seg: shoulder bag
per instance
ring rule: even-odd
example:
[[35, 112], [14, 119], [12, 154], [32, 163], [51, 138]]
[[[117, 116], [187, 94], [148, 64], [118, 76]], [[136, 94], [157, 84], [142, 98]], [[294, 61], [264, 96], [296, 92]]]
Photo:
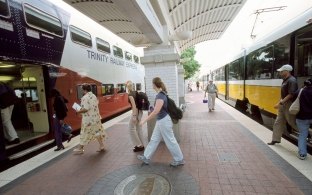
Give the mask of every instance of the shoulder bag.
[[300, 89], [300, 91], [296, 99], [291, 105], [289, 109], [289, 113], [295, 115], [300, 111], [300, 96], [303, 89], [304, 88]]

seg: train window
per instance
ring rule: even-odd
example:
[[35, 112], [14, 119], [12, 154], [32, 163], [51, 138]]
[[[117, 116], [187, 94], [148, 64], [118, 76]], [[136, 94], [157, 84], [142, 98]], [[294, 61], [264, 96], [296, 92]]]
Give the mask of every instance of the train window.
[[102, 95], [104, 96], [109, 95], [113, 95], [114, 93], [114, 84], [102, 84]]
[[0, 0], [0, 16], [9, 17], [10, 15], [8, 1], [6, 0]]
[[308, 76], [312, 75], [312, 43], [306, 42], [307, 43], [303, 43], [299, 45], [298, 46], [298, 76]]
[[118, 91], [116, 92], [119, 93], [125, 93], [126, 91], [126, 84], [117, 84]]
[[24, 14], [26, 23], [30, 26], [37, 29], [48, 33], [51, 34], [63, 37], [63, 32], [62, 25], [61, 21], [57, 18], [50, 15], [42, 11], [27, 4], [24, 4]]
[[132, 61], [132, 54], [131, 53], [126, 51], [125, 54], [125, 59], [129, 61]]
[[14, 90], [16, 95], [18, 98], [22, 98], [23, 95], [23, 99], [25, 97], [27, 102], [31, 102], [38, 101], [39, 99], [38, 95], [37, 88], [15, 88]]
[[215, 71], [214, 77], [216, 81], [224, 81], [225, 79], [225, 67], [222, 67], [218, 69]]
[[[81, 99], [83, 96], [83, 94], [82, 85], [77, 85], [77, 89], [76, 87], [77, 91], [77, 99]], [[94, 84], [90, 84], [91, 86], [91, 90], [94, 95], [97, 96], [97, 86]]]
[[242, 80], [243, 78], [243, 59], [241, 58], [237, 60], [231, 63], [230, 62], [229, 69], [229, 80]]
[[272, 71], [272, 78], [276, 79], [280, 78], [280, 76], [278, 72], [276, 70], [285, 64], [288, 64], [290, 59], [290, 45], [291, 35], [287, 35], [277, 40], [273, 43], [273, 56], [272, 54], [274, 60], [272, 66], [273, 66]]
[[133, 56], [134, 60], [135, 63], [139, 63], [139, 57], [135, 55]]
[[97, 49], [100, 51], [108, 53], [111, 53], [110, 46], [111, 45], [107, 42], [99, 38], [96, 38]]
[[[220, 76], [219, 69], [218, 69], [214, 71], [213, 74], [213, 80], [218, 81], [220, 81]], [[204, 77], [203, 80], [204, 82]]]
[[136, 90], [139, 90], [137, 91], [141, 90], [141, 83], [136, 83]]
[[92, 47], [92, 43], [91, 36], [88, 32], [82, 30], [74, 26], [70, 26], [70, 28], [69, 28], [72, 41], [79, 44], [89, 47]]
[[121, 58], [123, 58], [123, 50], [120, 48], [116, 46], [113, 46], [113, 52], [114, 56]]
[[273, 45], [266, 48], [260, 49], [251, 53], [247, 56], [247, 79], [253, 80], [266, 79], [271, 79], [273, 75], [274, 56], [274, 47]]
[[312, 74], [312, 27], [310, 26], [309, 26], [301, 31], [305, 31], [299, 33], [301, 34], [296, 37], [297, 45], [296, 43], [297, 54], [296, 58], [298, 62], [298, 68], [297, 75], [300, 76], [311, 76]]

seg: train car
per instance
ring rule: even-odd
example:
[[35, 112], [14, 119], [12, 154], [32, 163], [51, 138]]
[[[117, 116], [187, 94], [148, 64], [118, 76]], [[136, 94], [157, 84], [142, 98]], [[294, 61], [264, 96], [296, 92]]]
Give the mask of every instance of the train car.
[[136, 83], [135, 88], [144, 90], [144, 67], [140, 64], [139, 57], [142, 53], [142, 50], [133, 46], [62, 1], [56, 5], [53, 1], [41, 0], [0, 0], [0, 81], [5, 83], [11, 87], [19, 98], [19, 102], [15, 104], [12, 116], [12, 121], [20, 140], [20, 144], [6, 145], [7, 156], [14, 158], [15, 154], [31, 147], [53, 142], [52, 116], [53, 116], [52, 100], [49, 92], [54, 88], [58, 89], [65, 98], [69, 100], [68, 107], [69, 112], [65, 121], [72, 126], [73, 130], [77, 132], [80, 128], [81, 119], [71, 107], [73, 103], [79, 102], [82, 95], [81, 84], [86, 83], [92, 84], [92, 92], [98, 97], [101, 117], [103, 121], [122, 113], [130, 109], [125, 83], [129, 79]]
[[208, 82], [209, 78], [209, 74], [204, 75], [200, 76], [199, 82], [200, 88], [201, 90], [205, 90], [206, 86], [207, 86], [209, 81]]
[[[310, 8], [301, 15], [286, 23], [262, 39], [256, 42], [242, 51], [227, 64], [213, 71], [212, 76], [218, 86], [221, 99], [268, 127], [272, 127], [278, 111], [273, 107], [280, 100], [280, 89], [282, 80], [276, 70], [285, 64], [291, 64], [294, 69], [293, 74], [297, 79], [299, 87], [303, 86], [303, 81], [312, 76], [312, 22], [311, 24], [312, 9]], [[297, 132], [292, 131], [292, 134], [287, 136], [297, 135]]]

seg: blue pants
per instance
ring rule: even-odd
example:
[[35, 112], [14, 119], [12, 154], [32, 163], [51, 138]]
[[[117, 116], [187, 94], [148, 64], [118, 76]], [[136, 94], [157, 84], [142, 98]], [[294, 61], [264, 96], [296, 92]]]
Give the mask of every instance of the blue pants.
[[312, 125], [312, 119], [303, 120], [299, 119], [296, 119], [296, 124], [298, 128], [299, 132], [299, 137], [298, 144], [299, 154], [303, 155], [307, 155], [307, 137], [309, 133], [309, 128], [311, 123]]

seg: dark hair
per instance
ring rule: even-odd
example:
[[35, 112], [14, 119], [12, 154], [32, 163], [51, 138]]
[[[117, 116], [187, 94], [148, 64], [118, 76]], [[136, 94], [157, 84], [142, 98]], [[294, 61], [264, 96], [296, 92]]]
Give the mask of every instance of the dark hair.
[[91, 85], [86, 83], [84, 84], [82, 84], [82, 90], [84, 90], [90, 92], [91, 90]]
[[56, 89], [52, 89], [51, 92], [51, 97], [55, 97], [60, 95], [60, 92]]
[[304, 85], [308, 87], [312, 86], [312, 78], [310, 78], [304, 81]]
[[167, 93], [166, 86], [165, 85], [159, 77], [154, 77], [156, 78], [153, 78], [152, 82], [157, 88], [161, 88], [162, 90], [163, 91]]

